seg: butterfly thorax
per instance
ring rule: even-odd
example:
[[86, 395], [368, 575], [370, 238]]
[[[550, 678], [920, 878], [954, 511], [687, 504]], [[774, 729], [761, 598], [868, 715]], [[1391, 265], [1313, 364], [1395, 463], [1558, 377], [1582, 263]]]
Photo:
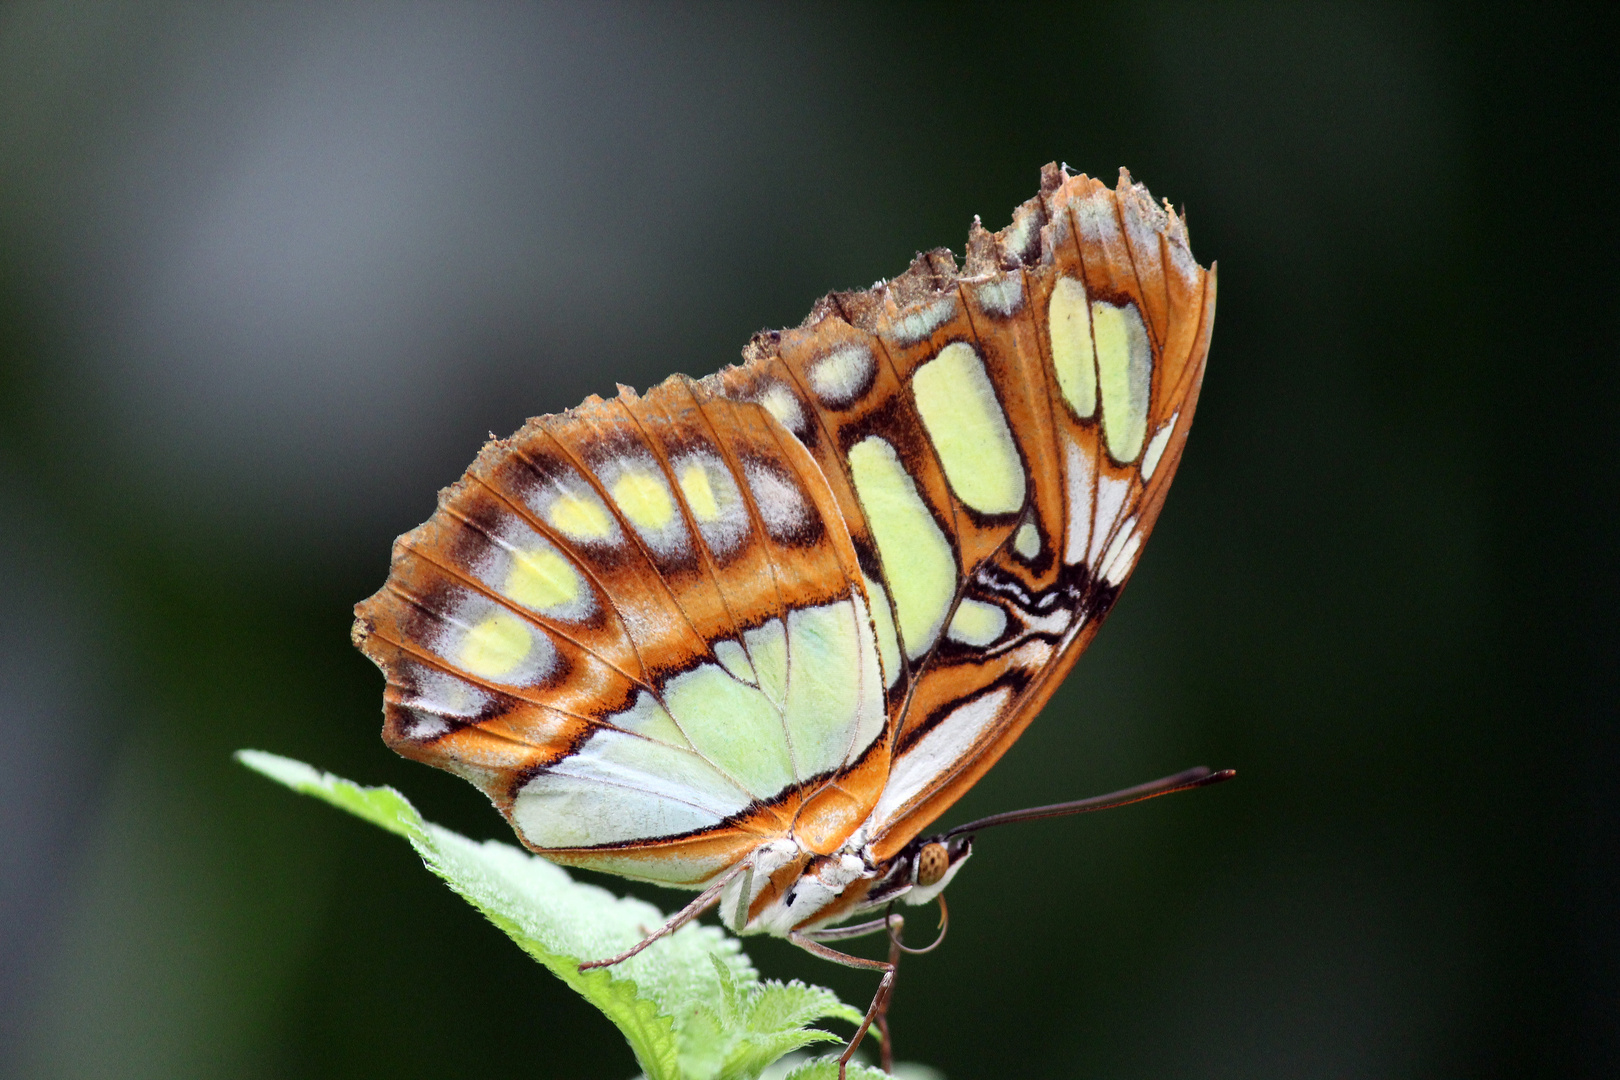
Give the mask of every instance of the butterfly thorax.
[[785, 937], [794, 930], [818, 929], [896, 903], [919, 905], [931, 902], [950, 882], [971, 852], [971, 841], [965, 837], [948, 841], [932, 838], [915, 841], [889, 860], [876, 861], [863, 829], [833, 855], [816, 855], [791, 838], [763, 844], [722, 894], [720, 909], [723, 920], [741, 933]]

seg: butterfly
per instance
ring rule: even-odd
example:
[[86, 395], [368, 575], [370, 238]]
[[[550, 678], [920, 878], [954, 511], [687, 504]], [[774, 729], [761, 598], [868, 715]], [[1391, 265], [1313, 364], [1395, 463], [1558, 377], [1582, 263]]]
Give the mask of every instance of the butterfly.
[[[1101, 808], [1225, 778], [1202, 768], [1110, 796], [994, 817], [927, 838], [920, 834], [988, 770], [1031, 722], [1096, 633], [1135, 567], [1178, 467], [1199, 396], [1215, 311], [1216, 275], [1192, 258], [1183, 220], [1122, 171], [1116, 188], [1048, 164], [1038, 191], [998, 234], [972, 224], [961, 269], [947, 249], [922, 253], [898, 279], [822, 298], [799, 328], [755, 335], [740, 364], [698, 381], [677, 375], [642, 396], [626, 386], [487, 444], [429, 521], [396, 541], [387, 584], [356, 608], [355, 642], [386, 674], [384, 740], [400, 753], [465, 777], [489, 796], [527, 847], [555, 862], [698, 891], [698, 898], [629, 953], [585, 966], [612, 965], [714, 906], [734, 931], [782, 936], [827, 959], [884, 972], [878, 992], [839, 1069], [886, 1007], [902, 945], [891, 907], [939, 902], [970, 853], [975, 832], [1010, 821]], [[889, 962], [848, 956], [826, 942], [888, 929]], [[835, 925], [881, 909], [884, 917], [845, 927]]]

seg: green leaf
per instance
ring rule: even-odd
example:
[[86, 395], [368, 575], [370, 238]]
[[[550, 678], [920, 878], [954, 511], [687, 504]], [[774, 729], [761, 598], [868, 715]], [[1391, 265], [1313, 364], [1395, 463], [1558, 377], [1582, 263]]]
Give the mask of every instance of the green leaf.
[[393, 833], [410, 838], [419, 838], [424, 835], [425, 823], [415, 809], [401, 793], [389, 787], [364, 788], [295, 760], [256, 750], [240, 750], [235, 756], [239, 762], [296, 791], [316, 796]]
[[[913, 1063], [896, 1063], [894, 1073], [890, 1074], [858, 1062], [851, 1062], [847, 1072], [847, 1080], [945, 1080], [944, 1075], [929, 1067]], [[784, 1074], [783, 1080], [838, 1080], [837, 1056], [828, 1056], [805, 1061]]]
[[807, 1026], [824, 1017], [840, 1017], [858, 1025], [864, 1014], [840, 1002], [830, 991], [800, 983], [748, 983], [734, 977], [717, 959], [713, 961], [722, 992], [713, 1004], [701, 1002], [684, 1020], [683, 1029], [703, 1036], [691, 1039], [680, 1060], [684, 1072], [690, 1076], [711, 1076], [726, 1080], [757, 1077], [764, 1068], [788, 1053], [818, 1042], [839, 1041], [836, 1036]]
[[737, 941], [719, 929], [692, 923], [614, 968], [580, 972], [580, 962], [625, 952], [667, 917], [648, 903], [575, 881], [562, 868], [505, 843], [475, 841], [425, 821], [405, 797], [389, 787], [365, 788], [293, 760], [247, 749], [235, 756], [245, 765], [297, 791], [319, 798], [409, 840], [426, 865], [531, 955], [602, 1012], [621, 1030], [648, 1080], [752, 1080], [787, 1052], [838, 1037], [808, 1026], [824, 1018], [839, 1018], [858, 1023], [862, 1015], [827, 990], [798, 983], [762, 982]]

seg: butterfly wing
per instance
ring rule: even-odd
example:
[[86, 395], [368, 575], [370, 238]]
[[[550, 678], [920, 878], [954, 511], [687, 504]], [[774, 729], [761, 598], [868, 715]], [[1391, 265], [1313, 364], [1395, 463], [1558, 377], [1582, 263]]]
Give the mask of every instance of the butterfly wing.
[[[677, 885], [701, 885], [772, 837], [784, 835], [807, 799], [824, 819], [865, 818], [888, 771], [884, 677], [861, 573], [836, 503], [809, 454], [758, 405], [729, 401], [679, 376], [642, 398], [632, 392], [532, 421], [512, 438], [490, 443], [461, 482], [443, 492], [434, 518], [396, 543], [390, 579], [379, 593], [357, 607], [356, 642], [387, 674], [384, 738], [400, 753], [463, 775], [486, 792], [529, 846], [555, 860]], [[869, 777], [864, 791], [831, 782], [838, 773]]]
[[532, 421], [510, 439], [490, 443], [430, 521], [397, 542], [389, 583], [357, 608], [356, 641], [386, 672], [385, 739], [400, 752], [465, 776], [487, 792], [530, 847], [560, 861], [676, 885], [702, 885], [771, 839], [788, 836], [825, 855], [861, 828], [880, 859], [895, 853], [989, 769], [1044, 704], [1115, 601], [1157, 516], [1192, 419], [1214, 311], [1214, 277], [1192, 261], [1182, 224], [1122, 175], [1118, 190], [1048, 167], [1041, 189], [995, 237], [974, 225], [963, 274], [947, 251], [930, 252], [893, 283], [824, 298], [799, 329], [756, 337], [743, 364], [696, 383], [678, 376], [641, 398], [632, 392]]
[[830, 295], [797, 330], [755, 338], [747, 363], [714, 376], [710, 383], [735, 398], [762, 403], [811, 450], [843, 512], [879, 620], [887, 607], [897, 663], [888, 666], [892, 770], [866, 829], [878, 859], [893, 855], [965, 792], [1009, 747], [1059, 684], [1116, 600], [1157, 518], [1193, 418], [1213, 321], [1216, 279], [1191, 257], [1183, 223], [1122, 173], [1117, 189], [1048, 166], [1039, 196], [1018, 209], [1010, 226], [994, 237], [975, 226], [962, 275], [947, 251], [922, 255], [904, 276], [863, 293]]

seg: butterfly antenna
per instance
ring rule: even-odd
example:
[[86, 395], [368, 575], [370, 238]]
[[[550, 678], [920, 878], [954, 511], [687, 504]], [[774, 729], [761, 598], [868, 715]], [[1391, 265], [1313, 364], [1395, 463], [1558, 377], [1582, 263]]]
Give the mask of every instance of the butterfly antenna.
[[1108, 794], [1075, 801], [997, 814], [950, 829], [943, 838], [981, 831], [987, 828], [1014, 823], [1090, 812], [1119, 807], [1173, 793], [1207, 786], [1233, 778], [1237, 773], [1231, 769], [1215, 771], [1204, 767], [1196, 767], [1177, 774]]

